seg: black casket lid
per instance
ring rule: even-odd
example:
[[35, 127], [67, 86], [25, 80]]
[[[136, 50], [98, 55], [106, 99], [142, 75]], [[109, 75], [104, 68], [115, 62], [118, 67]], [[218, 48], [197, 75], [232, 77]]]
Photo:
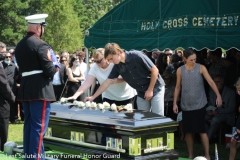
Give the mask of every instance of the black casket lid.
[[170, 118], [159, 115], [151, 112], [140, 110], [133, 110], [133, 112], [125, 112], [127, 111], [117, 112], [118, 113], [108, 110], [102, 111], [98, 108], [97, 110], [93, 110], [89, 108], [81, 109], [79, 107], [75, 106], [70, 103], [65, 104], [57, 103], [52, 103], [51, 106], [51, 118], [58, 118], [70, 121], [78, 121], [90, 123], [97, 123], [110, 125], [126, 127], [135, 128], [142, 128], [154, 126], [160, 126], [177, 125], [177, 122], [174, 121]]

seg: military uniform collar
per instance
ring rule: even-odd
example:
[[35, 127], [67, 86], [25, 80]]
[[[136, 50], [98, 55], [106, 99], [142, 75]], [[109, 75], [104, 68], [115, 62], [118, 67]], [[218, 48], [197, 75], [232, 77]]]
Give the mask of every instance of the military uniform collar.
[[38, 37], [40, 36], [37, 36], [37, 34], [33, 32], [27, 32], [27, 36], [30, 36], [34, 35]]

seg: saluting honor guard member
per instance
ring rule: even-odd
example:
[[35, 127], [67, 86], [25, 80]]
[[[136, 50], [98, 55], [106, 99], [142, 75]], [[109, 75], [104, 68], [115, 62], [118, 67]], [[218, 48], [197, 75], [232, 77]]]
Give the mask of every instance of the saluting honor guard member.
[[38, 14], [25, 17], [28, 23], [28, 31], [26, 36], [18, 43], [16, 47], [15, 54], [20, 70], [22, 74], [22, 77], [18, 94], [18, 100], [22, 101], [24, 112], [24, 153], [25, 159], [44, 160], [44, 154], [43, 137], [47, 129], [49, 120], [50, 110], [50, 102], [55, 101], [55, 97], [53, 88], [51, 80], [55, 73], [56, 69], [53, 63], [50, 51], [50, 47], [47, 43], [40, 39], [41, 36], [44, 32], [44, 26], [46, 26], [45, 19], [49, 16], [46, 14]]

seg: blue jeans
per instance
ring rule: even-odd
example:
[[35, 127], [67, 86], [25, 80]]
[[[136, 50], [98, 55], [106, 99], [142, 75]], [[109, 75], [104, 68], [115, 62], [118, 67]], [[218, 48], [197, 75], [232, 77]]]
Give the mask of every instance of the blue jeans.
[[139, 111], [140, 110], [146, 110], [160, 115], [164, 116], [164, 98], [165, 90], [165, 86], [162, 86], [160, 92], [159, 92], [154, 96], [153, 96], [151, 100], [148, 101], [138, 96], [137, 99], [137, 103]]
[[44, 151], [43, 138], [46, 131], [48, 127], [50, 112], [50, 102], [49, 102], [42, 100], [38, 100], [36, 101], [22, 102], [23, 107], [24, 111], [24, 152], [25, 160], [44, 160], [45, 158]]

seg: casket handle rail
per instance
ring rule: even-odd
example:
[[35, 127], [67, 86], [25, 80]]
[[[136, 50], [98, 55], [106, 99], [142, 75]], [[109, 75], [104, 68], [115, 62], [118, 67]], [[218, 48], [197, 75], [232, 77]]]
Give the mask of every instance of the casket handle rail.
[[72, 144], [76, 145], [81, 146], [92, 148], [100, 149], [105, 150], [107, 149], [108, 150], [117, 152], [126, 153], [126, 150], [124, 149], [116, 148], [108, 147], [99, 145], [88, 143], [77, 141], [73, 141], [61, 138], [51, 137], [44, 137], [44, 139], [49, 140], [61, 142], [65, 143]]
[[161, 147], [148, 148], [143, 150], [145, 154], [146, 153], [149, 153], [158, 151], [162, 151], [168, 149], [168, 147], [166, 146], [159, 146]]
[[50, 115], [54, 115], [55, 117], [56, 113], [57, 112], [50, 112]]

